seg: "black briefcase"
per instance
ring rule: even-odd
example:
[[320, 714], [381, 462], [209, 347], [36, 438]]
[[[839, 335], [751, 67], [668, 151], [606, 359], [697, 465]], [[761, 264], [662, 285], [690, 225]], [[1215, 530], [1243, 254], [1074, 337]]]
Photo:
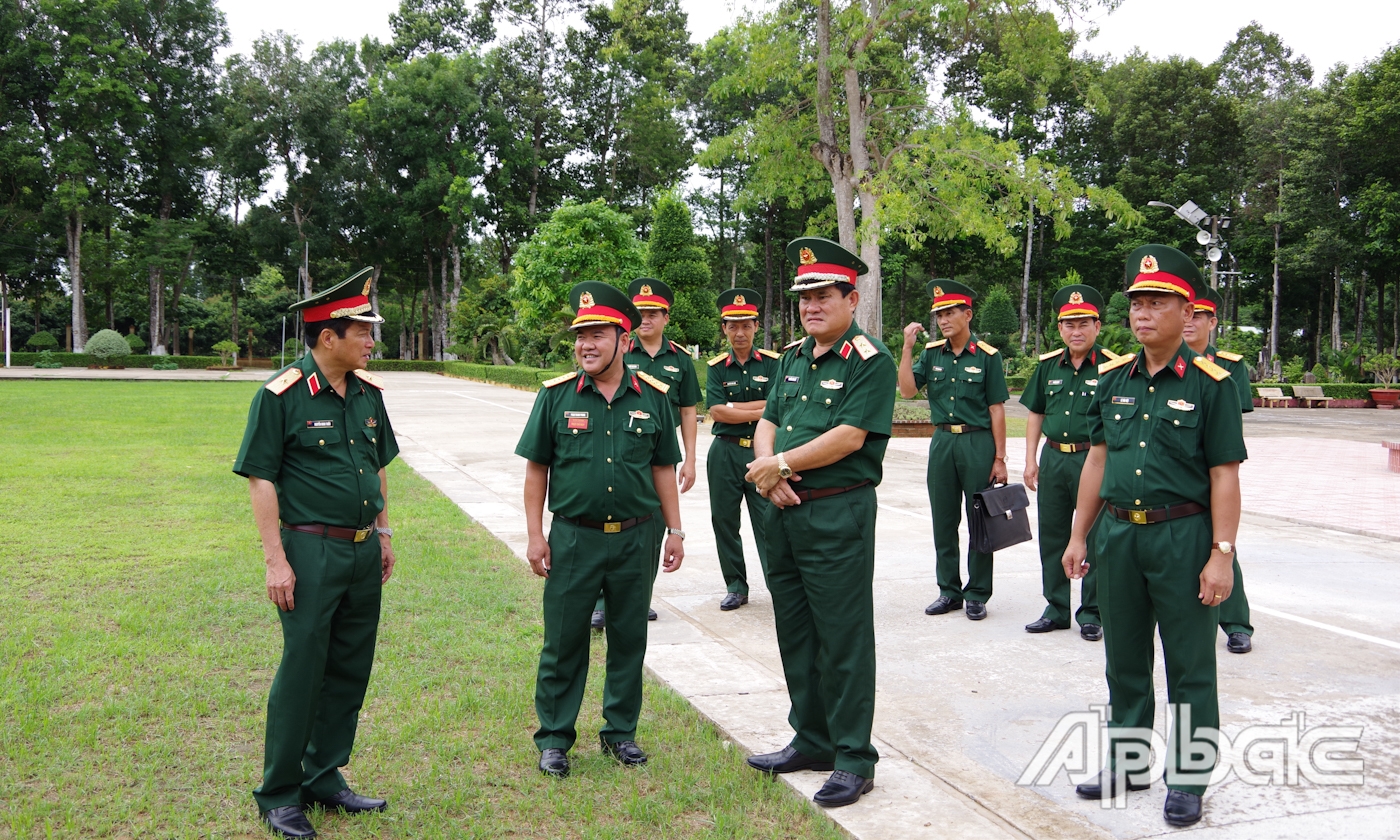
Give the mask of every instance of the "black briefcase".
[[1023, 485], [1019, 484], [992, 485], [973, 496], [973, 510], [969, 527], [971, 548], [979, 552], [992, 553], [1031, 540], [1032, 536], [1027, 510], [1029, 505], [1027, 494]]

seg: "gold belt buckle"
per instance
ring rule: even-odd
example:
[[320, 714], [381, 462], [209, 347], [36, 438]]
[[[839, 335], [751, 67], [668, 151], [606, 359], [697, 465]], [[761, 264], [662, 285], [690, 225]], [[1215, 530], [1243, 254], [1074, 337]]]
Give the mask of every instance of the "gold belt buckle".
[[741, 448], [752, 448], [752, 439], [743, 438], [739, 438], [738, 442]]
[[370, 526], [356, 531], [355, 536], [353, 541], [357, 543], [367, 540], [374, 528], [374, 526]]
[[605, 522], [603, 529], [604, 533], [620, 533], [622, 529], [622, 524], [619, 522]]
[[1143, 525], [1148, 524], [1147, 515], [1147, 511], [1139, 510], [1129, 510], [1130, 521], [1135, 524]]
[[954, 425], [950, 424], [949, 431], [955, 434], [959, 434], [963, 433], [965, 426], [964, 424], [960, 424]]
[[1076, 451], [1074, 444], [1059, 444], [1060, 450], [1064, 453], [1072, 453]]

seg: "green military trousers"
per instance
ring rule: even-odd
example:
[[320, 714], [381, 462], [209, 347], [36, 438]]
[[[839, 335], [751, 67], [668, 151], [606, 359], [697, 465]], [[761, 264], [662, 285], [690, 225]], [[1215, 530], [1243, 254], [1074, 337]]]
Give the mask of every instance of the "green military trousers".
[[874, 540], [877, 504], [874, 486], [867, 487], [781, 509], [770, 504], [766, 510], [767, 582], [773, 601], [776, 632], [791, 704], [789, 721], [796, 734], [790, 745], [808, 757], [836, 763], [834, 768], [872, 779], [878, 756], [871, 742], [875, 694], [875, 643], [873, 605]]
[[544, 640], [538, 667], [535, 703], [540, 725], [533, 739], [540, 750], [552, 748], [570, 749], [577, 739], [576, 723], [588, 677], [591, 615], [600, 588], [607, 614], [606, 631], [607, 644], [606, 675], [602, 710], [605, 724], [601, 734], [610, 744], [634, 739], [642, 701], [642, 670], [646, 649], [648, 611], [665, 524], [658, 510], [648, 521], [616, 534], [578, 526], [555, 517], [549, 535], [552, 566], [543, 593]]
[[1219, 605], [1220, 616], [1219, 627], [1227, 634], [1239, 632], [1252, 636], [1253, 628], [1250, 619], [1250, 608], [1244, 588], [1242, 572], [1238, 559], [1238, 550], [1236, 550], [1233, 565], [1234, 581], [1230, 597]]
[[[1211, 552], [1212, 528], [1207, 512], [1155, 524], [1136, 525], [1106, 514], [1098, 523], [1097, 555], [1102, 559], [1098, 588], [1103, 625], [1111, 717], [1109, 723], [1109, 740], [1121, 742], [1131, 751], [1146, 755], [1148, 743], [1125, 732], [1115, 738], [1115, 730], [1129, 727], [1146, 729], [1153, 726], [1155, 711], [1153, 679], [1154, 659], [1154, 630], [1160, 634], [1164, 656], [1168, 697], [1174, 712], [1166, 759], [1168, 788], [1202, 795], [1215, 764], [1215, 742], [1198, 730], [1219, 727], [1215, 638], [1220, 608], [1205, 606], [1199, 599], [1199, 576]], [[1190, 728], [1181, 725], [1189, 713]]]
[[766, 576], [766, 549], [764, 533], [765, 510], [771, 504], [760, 495], [755, 485], [744, 480], [748, 465], [754, 458], [753, 450], [716, 437], [709, 450], [706, 465], [710, 503], [712, 527], [720, 566], [728, 592], [749, 595], [749, 586], [740, 530], [740, 506], [746, 501], [761, 566]]
[[279, 611], [284, 643], [282, 659], [271, 687], [268, 702], [263, 781], [253, 794], [261, 811], [331, 797], [348, 786], [338, 769], [348, 763], [373, 661], [381, 603], [381, 550], [378, 538], [359, 543], [283, 529], [280, 538], [295, 577], [294, 610]]
[[[1037, 500], [1037, 508], [1043, 594], [1048, 604], [1042, 616], [1062, 628], [1070, 625], [1071, 585], [1063, 570], [1063, 556], [1071, 535], [1073, 518], [1077, 503], [1080, 474], [1088, 451], [1065, 453], [1052, 445], [1047, 445], [1041, 450]], [[1081, 583], [1081, 604], [1074, 616], [1079, 624], [1101, 624], [1097, 598], [1098, 563], [1093, 531], [1088, 540], [1088, 571]]]
[[955, 600], [988, 601], [992, 594], [993, 554], [968, 550], [968, 582], [964, 588], [960, 572], [960, 550], [958, 530], [964, 508], [972, 516], [973, 494], [988, 487], [995, 454], [995, 442], [990, 430], [954, 434], [946, 430], [937, 430], [931, 439], [927, 472], [927, 486], [932, 510], [934, 539], [936, 552], [936, 575], [941, 594]]

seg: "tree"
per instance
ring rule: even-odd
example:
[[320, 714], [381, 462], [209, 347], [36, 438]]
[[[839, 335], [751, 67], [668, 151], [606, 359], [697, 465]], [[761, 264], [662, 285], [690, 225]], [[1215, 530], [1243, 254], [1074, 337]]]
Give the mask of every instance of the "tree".
[[676, 298], [671, 310], [670, 330], [684, 343], [711, 346], [718, 338], [717, 313], [714, 304], [714, 291], [710, 286], [710, 272], [703, 249], [696, 245], [689, 206], [672, 194], [663, 194], [655, 203], [651, 236], [648, 245], [648, 267], [652, 275], [666, 282], [672, 289]]

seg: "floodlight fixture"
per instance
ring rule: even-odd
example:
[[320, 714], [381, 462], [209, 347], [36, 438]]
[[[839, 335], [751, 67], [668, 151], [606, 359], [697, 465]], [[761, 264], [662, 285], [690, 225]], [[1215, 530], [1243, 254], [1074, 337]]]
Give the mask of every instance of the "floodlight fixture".
[[1210, 216], [1196, 204], [1189, 200], [1175, 210], [1176, 215], [1193, 225], [1198, 226], [1200, 222]]

